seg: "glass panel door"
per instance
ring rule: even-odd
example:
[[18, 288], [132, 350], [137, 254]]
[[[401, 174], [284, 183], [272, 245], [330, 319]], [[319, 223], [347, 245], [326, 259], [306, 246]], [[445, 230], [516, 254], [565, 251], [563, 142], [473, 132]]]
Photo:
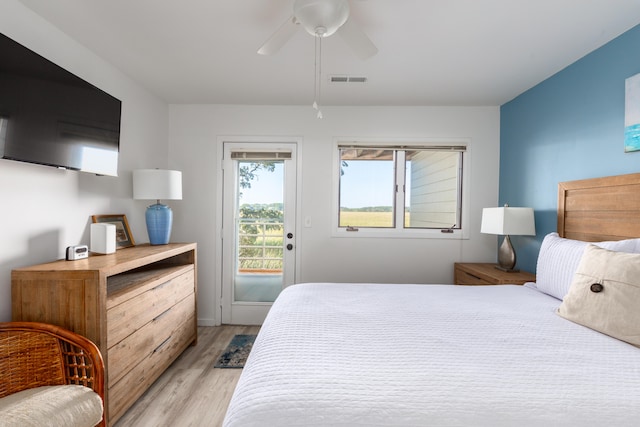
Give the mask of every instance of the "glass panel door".
[[235, 250], [236, 264], [234, 271], [234, 302], [273, 302], [283, 287], [284, 219], [283, 177], [284, 161], [259, 160], [257, 161], [237, 160], [238, 176], [238, 194], [236, 218], [236, 232], [237, 242]]
[[230, 324], [261, 324], [268, 310], [283, 288], [293, 283], [295, 275], [295, 156], [295, 144], [251, 143], [225, 143], [224, 154], [223, 240], [222, 309], [222, 322]]

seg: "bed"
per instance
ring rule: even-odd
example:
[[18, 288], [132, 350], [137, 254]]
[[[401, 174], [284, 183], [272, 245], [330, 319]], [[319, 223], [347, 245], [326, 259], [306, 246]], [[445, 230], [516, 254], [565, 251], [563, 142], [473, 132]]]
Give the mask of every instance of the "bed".
[[[567, 320], [581, 288], [579, 277], [586, 277], [588, 298], [611, 294], [611, 280], [603, 281], [605, 291], [594, 292], [590, 270], [601, 264], [615, 275], [631, 264], [631, 272], [618, 281], [626, 284], [639, 278], [640, 254], [640, 174], [559, 183], [558, 232], [545, 237], [540, 251], [536, 284], [477, 287], [441, 285], [307, 283], [289, 287], [279, 295], [261, 329], [233, 395], [224, 422], [225, 427], [254, 426], [637, 426], [640, 422], [640, 350], [635, 339], [640, 339], [639, 324], [633, 316], [639, 303], [634, 282], [626, 289], [632, 296], [622, 298], [623, 307], [613, 317], [631, 338], [616, 330], [603, 333], [582, 318]], [[594, 246], [586, 242], [604, 242]]]

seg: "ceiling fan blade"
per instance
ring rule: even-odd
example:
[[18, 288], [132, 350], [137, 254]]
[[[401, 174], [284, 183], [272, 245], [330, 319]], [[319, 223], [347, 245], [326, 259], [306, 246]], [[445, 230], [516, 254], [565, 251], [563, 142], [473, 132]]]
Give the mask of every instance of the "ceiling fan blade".
[[262, 55], [271, 55], [277, 52], [296, 32], [298, 30], [299, 24], [294, 16], [292, 16], [273, 34], [257, 52]]
[[378, 52], [378, 49], [368, 37], [353, 20], [349, 18], [339, 29], [337, 32], [356, 54], [358, 56], [362, 59], [366, 59], [374, 55]]

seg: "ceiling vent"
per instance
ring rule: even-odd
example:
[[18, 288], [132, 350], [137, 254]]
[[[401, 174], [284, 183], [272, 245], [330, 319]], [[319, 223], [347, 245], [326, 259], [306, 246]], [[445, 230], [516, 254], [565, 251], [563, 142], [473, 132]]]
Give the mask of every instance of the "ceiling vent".
[[365, 83], [368, 81], [367, 77], [361, 76], [330, 76], [330, 82], [333, 83]]

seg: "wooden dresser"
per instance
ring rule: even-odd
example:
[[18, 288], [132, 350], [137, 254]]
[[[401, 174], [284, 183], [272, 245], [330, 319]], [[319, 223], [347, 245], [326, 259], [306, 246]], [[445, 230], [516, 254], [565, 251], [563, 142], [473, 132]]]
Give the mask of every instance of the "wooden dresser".
[[196, 243], [175, 243], [155, 246], [145, 245], [122, 249], [113, 254], [91, 256], [87, 259], [72, 261], [63, 260], [12, 270], [12, 316], [14, 321], [39, 321], [62, 326], [88, 338], [97, 344], [104, 358], [106, 370], [105, 392], [107, 424], [111, 426], [188, 346], [197, 342], [196, 294]]

